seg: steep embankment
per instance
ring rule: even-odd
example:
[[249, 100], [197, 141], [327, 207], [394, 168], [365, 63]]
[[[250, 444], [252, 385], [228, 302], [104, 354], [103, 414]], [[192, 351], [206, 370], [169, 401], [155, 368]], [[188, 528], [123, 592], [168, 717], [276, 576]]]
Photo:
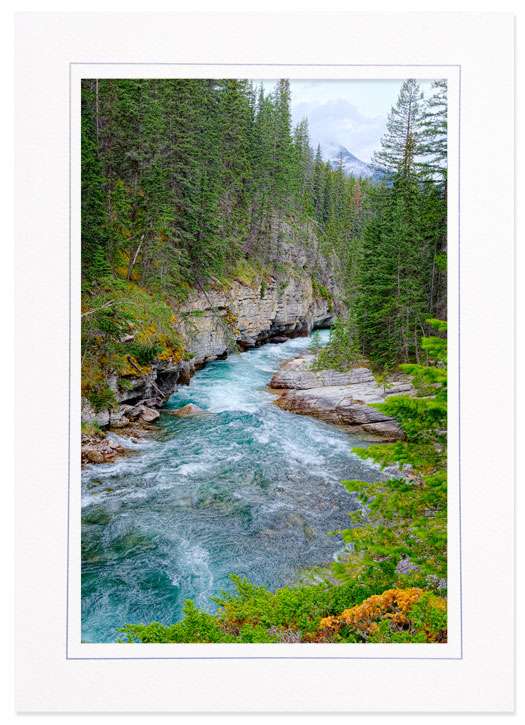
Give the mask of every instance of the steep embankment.
[[184, 355], [178, 359], [161, 355], [148, 366], [140, 366], [130, 359], [132, 373], [108, 375], [107, 382], [117, 402], [117, 406], [96, 411], [85, 398], [82, 407], [82, 423], [96, 423], [103, 427], [119, 428], [150, 423], [160, 415], [156, 410], [182, 385], [188, 385], [195, 370], [216, 359], [225, 357], [234, 350], [257, 347], [268, 342], [281, 342], [289, 338], [311, 335], [312, 329], [331, 326], [340, 307], [337, 301], [339, 292], [336, 260], [319, 257], [317, 238], [310, 232], [308, 252], [300, 245], [294, 243], [292, 229], [281, 227], [282, 236], [271, 258], [258, 268], [243, 258], [230, 279], [206, 288], [200, 286], [191, 290], [186, 300], [177, 307], [178, 331], [184, 341]]

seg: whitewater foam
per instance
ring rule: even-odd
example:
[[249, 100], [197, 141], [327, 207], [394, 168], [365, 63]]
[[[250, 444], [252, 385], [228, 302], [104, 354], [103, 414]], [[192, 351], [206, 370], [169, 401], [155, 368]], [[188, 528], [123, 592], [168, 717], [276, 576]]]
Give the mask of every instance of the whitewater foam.
[[156, 620], [167, 624], [180, 618], [184, 601], [189, 598], [206, 610], [214, 609], [208, 598], [233, 587], [228, 575], [235, 573], [272, 589], [290, 582], [301, 568], [328, 562], [340, 548], [340, 538], [327, 536], [327, 532], [349, 527], [348, 512], [355, 507], [355, 500], [339, 482], [350, 478], [377, 477], [377, 471], [349, 451], [361, 440], [332, 425], [282, 410], [271, 404], [274, 398], [265, 387], [282, 360], [293, 357], [311, 343], [303, 337], [278, 345], [269, 345], [218, 361], [197, 372], [191, 383], [172, 396], [165, 408], [174, 410], [191, 401], [211, 414], [190, 418], [162, 415], [154, 438], [133, 443], [136, 455], [86, 470], [82, 475], [83, 544], [90, 553], [83, 566], [83, 637], [90, 641], [109, 641], [116, 635], [109, 625]]

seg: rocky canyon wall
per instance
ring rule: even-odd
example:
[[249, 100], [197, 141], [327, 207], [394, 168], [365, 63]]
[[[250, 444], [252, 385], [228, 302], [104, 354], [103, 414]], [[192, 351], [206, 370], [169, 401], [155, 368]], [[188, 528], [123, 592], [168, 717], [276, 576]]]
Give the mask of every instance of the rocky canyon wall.
[[96, 412], [86, 400], [82, 400], [82, 422], [96, 422], [102, 426], [123, 427], [133, 418], [151, 422], [155, 417], [155, 409], [159, 407], [175, 392], [180, 384], [188, 384], [195, 370], [214, 360], [225, 357], [233, 351], [244, 350], [270, 342], [281, 343], [287, 338], [310, 335], [313, 329], [332, 326], [338, 312], [336, 274], [325, 261], [321, 267], [317, 267], [314, 283], [311, 267], [311, 258], [299, 247], [290, 242], [279, 246], [280, 268], [288, 271], [256, 276], [248, 281], [233, 280], [220, 286], [214, 284], [208, 289], [193, 289], [177, 312], [185, 348], [185, 359], [178, 361], [157, 359], [145, 370], [137, 367], [136, 374], [123, 376], [112, 375], [108, 381], [119, 407]]

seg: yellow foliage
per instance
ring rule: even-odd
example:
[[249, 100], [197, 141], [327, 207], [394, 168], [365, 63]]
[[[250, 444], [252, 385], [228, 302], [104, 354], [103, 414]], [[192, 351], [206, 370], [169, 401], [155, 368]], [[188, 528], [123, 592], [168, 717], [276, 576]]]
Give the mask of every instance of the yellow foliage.
[[114, 269], [115, 274], [119, 277], [123, 278], [123, 279], [127, 277], [128, 270], [127, 266], [121, 265], [120, 266], [116, 266]]
[[120, 376], [130, 376], [141, 377], [151, 372], [151, 366], [140, 365], [133, 356], [130, 356], [135, 364], [135, 367], [129, 363], [125, 357], [124, 359], [125, 361], [120, 363], [119, 372]]
[[242, 258], [237, 262], [235, 267], [232, 271], [232, 277], [242, 284], [249, 286], [253, 286], [258, 279], [260, 274], [249, 260]]
[[[409, 613], [410, 608], [420, 599], [425, 592], [419, 588], [409, 588], [407, 589], [390, 589], [378, 595], [371, 596], [361, 604], [345, 610], [338, 616], [332, 616], [324, 618], [320, 621], [320, 629], [329, 630], [336, 632], [344, 626], [348, 626], [367, 639], [369, 635], [378, 630], [378, 622], [385, 619], [390, 620], [395, 629], [400, 631], [410, 624]], [[431, 602], [433, 607], [443, 612], [446, 608], [446, 602], [440, 597], [432, 595]]]

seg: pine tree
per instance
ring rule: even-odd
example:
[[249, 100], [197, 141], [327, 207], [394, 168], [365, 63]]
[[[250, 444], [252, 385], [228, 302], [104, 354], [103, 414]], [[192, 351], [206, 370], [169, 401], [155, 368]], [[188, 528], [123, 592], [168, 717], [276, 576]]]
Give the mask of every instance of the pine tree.
[[426, 214], [431, 222], [433, 255], [429, 296], [429, 309], [433, 317], [446, 319], [446, 269], [447, 237], [447, 164], [448, 147], [447, 140], [447, 80], [437, 80], [432, 83], [433, 94], [426, 104], [423, 119], [423, 150], [425, 157], [425, 167], [427, 186]]
[[313, 153], [309, 144], [308, 123], [306, 118], [296, 125], [293, 134], [293, 171], [291, 183], [291, 188], [294, 194], [296, 207], [305, 211], [308, 216], [312, 216], [314, 212], [313, 201], [314, 166], [313, 159]]
[[[369, 508], [367, 512], [362, 509], [351, 515], [355, 528], [340, 532], [347, 543], [353, 546], [334, 567], [337, 578], [343, 581], [357, 578], [368, 583], [378, 577], [385, 577], [391, 587], [392, 577], [407, 586], [441, 587], [447, 573], [447, 359], [446, 322], [429, 318], [428, 325], [437, 329], [437, 334], [423, 339], [421, 346], [429, 358], [429, 365], [409, 364], [402, 366], [403, 371], [411, 375], [417, 391], [417, 396], [392, 396], [384, 403], [374, 405], [381, 411], [396, 418], [407, 439], [397, 443], [354, 449], [355, 454], [363, 458], [371, 458], [382, 466], [397, 464], [408, 467], [408, 475], [390, 479], [385, 482], [367, 483], [360, 481], [343, 481], [348, 491], [359, 496], [358, 500]], [[414, 569], [411, 575], [396, 574], [396, 567], [402, 559], [409, 561]]]
[[291, 114], [290, 105], [291, 101], [290, 82], [286, 79], [280, 79], [275, 92], [275, 129], [274, 152], [273, 200], [276, 207], [282, 208], [289, 205], [292, 194], [290, 193], [293, 186], [293, 175], [295, 170], [293, 164], [293, 151], [291, 129]]
[[81, 153], [81, 218], [82, 240], [82, 271], [85, 279], [95, 281], [99, 280], [109, 273], [110, 269], [106, 255], [108, 240], [107, 220], [105, 210], [104, 180], [102, 165], [100, 159], [97, 139], [98, 121], [95, 108], [96, 104], [94, 82], [84, 80], [82, 88]]
[[318, 144], [314, 161], [313, 180], [313, 199], [316, 219], [321, 224], [323, 219], [324, 199], [324, 176], [323, 172], [324, 168], [320, 144]]
[[246, 236], [249, 217], [249, 198], [252, 191], [253, 180], [250, 159], [254, 118], [253, 117], [251, 90], [246, 81], [229, 79], [223, 82], [223, 88], [220, 94], [220, 106], [218, 116], [218, 132], [216, 140], [222, 149], [221, 153], [223, 193], [221, 203], [224, 224], [222, 234], [234, 244], [238, 244]]
[[422, 105], [423, 95], [420, 90], [419, 85], [413, 78], [403, 82], [396, 104], [389, 113], [386, 131], [381, 141], [381, 150], [373, 153], [372, 164], [378, 169], [383, 169], [395, 174], [409, 176], [415, 172], [419, 163], [419, 157], [423, 151], [421, 126], [423, 110]]
[[432, 95], [424, 106], [421, 124], [422, 128], [421, 137], [422, 152], [425, 157], [425, 171], [440, 185], [446, 185], [447, 173], [447, 156], [448, 152], [447, 133], [448, 125], [447, 116], [448, 112], [447, 85], [447, 80], [436, 80], [431, 84]]
[[420, 335], [426, 331], [424, 319], [438, 310], [436, 302], [438, 296], [437, 285], [436, 259], [439, 247], [438, 240], [446, 227], [446, 220], [437, 201], [436, 187], [424, 155], [443, 147], [433, 144], [442, 132], [441, 124], [433, 126], [431, 116], [423, 113], [422, 97], [416, 80], [408, 80], [402, 86], [397, 103], [390, 113], [386, 132], [382, 140], [382, 149], [374, 155], [374, 163], [390, 171], [390, 175], [374, 195], [374, 214], [365, 227], [363, 256], [356, 307], [362, 351], [379, 364], [391, 367], [400, 362], [419, 361], [420, 351], [418, 342]]

